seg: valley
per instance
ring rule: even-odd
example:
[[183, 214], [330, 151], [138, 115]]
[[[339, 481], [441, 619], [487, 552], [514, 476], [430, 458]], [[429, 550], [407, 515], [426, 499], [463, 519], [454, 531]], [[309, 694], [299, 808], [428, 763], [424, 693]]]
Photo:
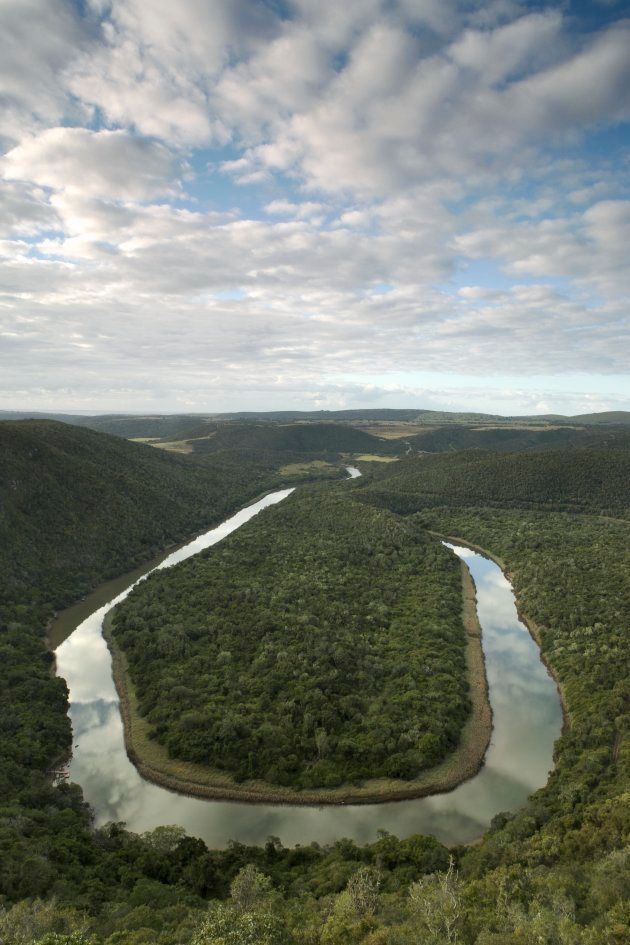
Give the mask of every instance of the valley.
[[[246, 866], [271, 878], [282, 942], [414, 942], [409, 889], [442, 875], [452, 855], [458, 870], [456, 894], [462, 942], [522, 941], [501, 910], [497, 890], [522, 909], [521, 928], [529, 928], [542, 909], [551, 930], [558, 896], [570, 897], [577, 909], [564, 923], [576, 943], [622, 942], [627, 800], [628, 453], [622, 430], [589, 431], [589, 445], [514, 452], [472, 449], [398, 456], [390, 463], [357, 460], [364, 476], [343, 482], [345, 462], [363, 454], [364, 440], [349, 445], [337, 428], [273, 433], [265, 448], [259, 426], [230, 434], [221, 450], [180, 454], [47, 420], [1, 423], [5, 586], [3, 590], [2, 893], [8, 923], [34, 911], [34, 896], [46, 902], [38, 928], [70, 930], [87, 921], [96, 942], [188, 942], [208, 899], [229, 902], [230, 884]], [[145, 780], [126, 757], [122, 724], [101, 625], [113, 592], [125, 593], [130, 579], [92, 589], [216, 522], [265, 493], [284, 497], [231, 535], [221, 526], [191, 549], [184, 545], [113, 611], [112, 639], [128, 661], [125, 684], [134, 694], [146, 749], [173, 766], [198, 765], [199, 746], [230, 791], [263, 787], [255, 805], [178, 795]], [[473, 573], [492, 710], [492, 739], [482, 767], [483, 735], [468, 771], [452, 769], [458, 748], [471, 744], [471, 590], [464, 631], [461, 565], [439, 538], [444, 535]], [[377, 906], [370, 914], [349, 913], [341, 933], [325, 912], [362, 868], [380, 876]], [[509, 584], [494, 563], [468, 548], [487, 549], [507, 573], [531, 637], [515, 613]], [[304, 793], [298, 806], [268, 804], [269, 787], [285, 802], [284, 792]], [[565, 713], [564, 730], [556, 686], [540, 661], [532, 635], [561, 690]], [[71, 756], [70, 777], [51, 781], [50, 771]], [[163, 899], [151, 918], [143, 913], [142, 896]], [[45, 635], [60, 643], [55, 677]], [[432, 733], [432, 764], [419, 753]], [[524, 870], [528, 886], [519, 892], [514, 871]], [[54, 611], [85, 598], [53, 623]], [[123, 819], [138, 833], [107, 823]], [[375, 804], [372, 784], [384, 791]]]

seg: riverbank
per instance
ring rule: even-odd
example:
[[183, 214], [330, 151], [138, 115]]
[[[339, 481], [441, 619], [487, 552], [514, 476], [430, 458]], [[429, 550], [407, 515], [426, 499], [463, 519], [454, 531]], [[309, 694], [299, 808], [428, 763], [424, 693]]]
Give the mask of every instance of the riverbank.
[[556, 670], [548, 661], [542, 649], [542, 635], [540, 626], [534, 621], [522, 612], [513, 582], [513, 574], [507, 570], [507, 565], [503, 560], [485, 548], [464, 539], [459, 536], [449, 536], [429, 529], [430, 534], [444, 541], [469, 548], [493, 561], [501, 570], [505, 578], [512, 586], [518, 618], [527, 629], [538, 648], [540, 659], [556, 686], [562, 711], [563, 723], [562, 733], [564, 734], [571, 729], [571, 717], [563, 685]]
[[149, 737], [150, 724], [138, 713], [136, 696], [127, 669], [126, 658], [110, 634], [112, 611], [105, 618], [102, 630], [112, 657], [112, 673], [119, 697], [126, 752], [129, 758], [144, 778], [160, 786], [184, 795], [209, 799], [289, 805], [325, 805], [370, 804], [414, 799], [451, 791], [461, 783], [475, 776], [482, 766], [492, 731], [492, 716], [490, 708], [480, 625], [477, 616], [474, 584], [467, 567], [462, 563], [462, 617], [466, 633], [466, 660], [470, 690], [471, 712], [463, 728], [459, 747], [439, 765], [413, 780], [375, 779], [359, 785], [346, 785], [338, 788], [299, 792], [260, 781], [237, 783], [226, 773], [202, 765], [179, 761], [169, 757], [165, 748]]

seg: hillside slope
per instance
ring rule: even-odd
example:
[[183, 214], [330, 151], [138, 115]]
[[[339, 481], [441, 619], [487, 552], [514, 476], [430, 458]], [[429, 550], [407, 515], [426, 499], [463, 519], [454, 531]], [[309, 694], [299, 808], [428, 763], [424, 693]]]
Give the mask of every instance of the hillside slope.
[[[375, 844], [360, 847], [344, 838], [329, 846], [305, 845], [286, 850], [275, 837], [259, 848], [233, 843], [224, 851], [209, 851], [202, 841], [170, 826], [139, 836], [114, 823], [95, 830], [78, 786], [64, 783], [54, 787], [44, 773], [56, 750], [68, 744], [64, 683], [51, 677], [51, 658], [43, 646], [42, 631], [50, 606], [33, 602], [35, 587], [42, 601], [50, 597], [45, 570], [31, 572], [34, 587], [18, 580], [0, 618], [0, 940], [21, 945], [76, 945], [85, 941], [99, 945], [208, 945], [215, 942], [254, 941], [271, 945], [409, 945], [456, 942], [468, 945], [624, 945], [630, 940], [628, 866], [630, 758], [628, 664], [629, 588], [628, 525], [596, 516], [548, 510], [554, 469], [567, 493], [551, 496], [558, 504], [586, 502], [580, 484], [589, 476], [592, 511], [599, 512], [620, 494], [621, 459], [578, 458], [575, 450], [561, 451], [538, 481], [534, 470], [499, 498], [508, 508], [468, 507], [490, 489], [483, 476], [505, 476], [505, 457], [494, 454], [419, 458], [378, 472], [379, 478], [342, 486], [351, 495], [408, 502], [409, 510], [420, 507], [419, 524], [482, 545], [502, 560], [512, 577], [518, 600], [564, 690], [571, 722], [557, 746], [555, 771], [521, 811], [497, 815], [486, 837], [476, 846], [448, 851], [431, 838], [381, 836]], [[18, 479], [18, 485], [38, 501], [23, 508], [20, 521], [36, 516], [43, 548], [73, 558], [72, 543], [79, 536], [104, 568], [108, 562], [89, 518], [84, 520], [86, 534], [58, 531], [56, 480], [37, 490]], [[21, 478], [45, 476], [47, 464], [61, 461], [32, 439], [16, 465]], [[3, 567], [19, 547], [20, 536], [2, 531]], [[14, 479], [3, 479], [2, 514], [13, 501]], [[76, 471], [76, 491], [87, 491], [80, 467], [62, 466]], [[160, 471], [188, 468], [170, 457]], [[510, 506], [515, 501], [541, 504], [541, 511]], [[101, 488], [96, 464], [88, 481], [92, 488]], [[398, 478], [397, 488], [385, 495], [386, 477]], [[433, 475], [430, 494], [418, 470]], [[128, 526], [124, 516], [115, 523], [123, 534]], [[68, 480], [68, 502], [78, 501]], [[225, 476], [233, 460], [221, 457]], [[23, 559], [36, 569], [35, 552]], [[508, 460], [523, 468], [523, 454]], [[92, 450], [98, 457], [104, 437]]]
[[51, 655], [45, 647], [44, 629], [54, 610], [73, 602], [98, 583], [134, 567], [168, 545], [181, 540], [228, 513], [274, 482], [273, 472], [241, 457], [217, 455], [201, 465], [114, 437], [49, 421], [0, 422], [0, 699], [0, 715], [5, 721], [0, 740], [0, 799], [17, 795], [67, 749], [70, 739], [65, 683], [50, 674]]
[[217, 431], [211, 438], [192, 442], [195, 453], [212, 452], [228, 449], [266, 450], [309, 455], [336, 455], [340, 453], [386, 453], [403, 451], [401, 444], [392, 444], [368, 433], [344, 424], [327, 423], [259, 424], [241, 422], [217, 427]]
[[450, 424], [418, 433], [405, 440], [411, 449], [423, 452], [441, 452], [468, 449], [484, 449], [504, 452], [557, 449], [567, 447], [589, 447], [630, 449], [630, 434], [623, 427], [604, 427], [576, 428], [569, 426], [561, 426], [548, 429], [500, 427], [472, 427], [464, 425]]
[[0, 422], [0, 567], [4, 577], [0, 600], [37, 587], [55, 607], [83, 594], [93, 584], [134, 566], [168, 544], [180, 540], [219, 518], [272, 482], [268, 469], [262, 471], [252, 459], [218, 456], [201, 464], [111, 436], [50, 421]]
[[480, 451], [467, 451], [408, 459], [381, 473], [376, 481], [364, 486], [365, 497], [405, 513], [436, 505], [547, 509], [588, 512], [624, 517], [629, 517], [630, 452], [626, 450], [583, 449], [503, 454]]

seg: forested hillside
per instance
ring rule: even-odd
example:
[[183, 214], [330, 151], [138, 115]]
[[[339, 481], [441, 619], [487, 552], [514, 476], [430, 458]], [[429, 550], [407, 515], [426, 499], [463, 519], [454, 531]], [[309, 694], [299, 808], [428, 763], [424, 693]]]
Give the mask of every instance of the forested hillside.
[[[107, 498], [111, 490], [126, 491], [138, 501], [135, 519], [129, 523], [125, 498], [112, 499], [110, 536], [117, 529], [133, 557], [142, 539], [149, 547], [171, 528], [184, 527], [186, 508], [172, 504], [174, 485], [195, 504], [208, 487], [188, 461], [95, 435], [84, 451], [86, 431], [74, 431], [64, 448], [56, 425], [10, 424], [26, 431], [7, 435], [2, 452], [2, 529], [23, 527], [40, 548], [21, 548], [21, 535], [2, 531], [3, 572], [12, 576], [0, 616], [0, 749], [0, 942], [16, 945], [322, 945], [620, 945], [630, 941], [629, 881], [630, 787], [628, 629], [630, 625], [628, 525], [603, 516], [622, 516], [628, 467], [621, 451], [562, 451], [525, 456], [464, 454], [406, 460], [342, 488], [354, 498], [403, 511], [403, 519], [372, 508], [356, 512], [357, 527], [386, 514], [394, 535], [419, 535], [424, 527], [487, 547], [511, 573], [520, 605], [563, 689], [569, 725], [558, 745], [556, 771], [522, 811], [498, 816], [481, 843], [449, 852], [431, 838], [385, 836], [365, 848], [341, 839], [329, 848], [312, 845], [286, 850], [273, 838], [261, 849], [234, 844], [224, 851], [209, 851], [203, 843], [170, 826], [139, 837], [114, 824], [94, 832], [78, 786], [53, 784], [46, 771], [55, 754], [68, 746], [64, 683], [54, 679], [42, 636], [52, 603], [86, 586], [86, 573], [73, 574], [80, 553], [106, 576], [111, 548], [97, 529], [104, 518], [87, 493]], [[248, 602], [242, 574], [234, 588], [245, 607], [256, 607], [262, 593]], [[232, 484], [233, 459], [224, 456], [221, 476]], [[181, 508], [182, 520], [159, 518], [166, 508]], [[307, 540], [295, 561], [308, 570]], [[152, 509], [143, 506], [144, 488], [154, 489]], [[393, 570], [384, 566], [373, 579], [386, 582]], [[63, 520], [59, 503], [78, 513]], [[274, 672], [287, 673], [276, 653]], [[396, 540], [392, 560], [406, 548]], [[295, 587], [307, 595], [295, 568]], [[146, 531], [138, 534], [139, 521], [146, 515]], [[55, 566], [57, 551], [67, 571]], [[61, 472], [62, 489], [50, 471]]]
[[392, 444], [370, 434], [345, 424], [321, 423], [266, 424], [252, 424], [243, 422], [218, 426], [216, 433], [208, 439], [198, 440], [193, 443], [195, 452], [213, 452], [226, 449], [240, 449], [282, 451], [292, 453], [324, 455], [359, 452], [390, 452], [402, 450], [401, 444]]
[[408, 437], [405, 442], [414, 451], [434, 453], [439, 452], [476, 449], [493, 450], [502, 452], [558, 449], [564, 447], [597, 447], [630, 449], [630, 434], [622, 426], [610, 429], [592, 428], [577, 428], [569, 426], [555, 426], [548, 429], [532, 427], [524, 428], [506, 426], [472, 427], [461, 424], [451, 424], [427, 430]]
[[[618, 945], [630, 941], [629, 882], [630, 789], [630, 663], [628, 652], [630, 617], [630, 525], [586, 515], [479, 508], [433, 509], [419, 514], [421, 524], [479, 545], [500, 558], [511, 575], [519, 604], [540, 641], [542, 653], [561, 683], [570, 727], [557, 744], [556, 767], [546, 787], [537, 792], [524, 810], [499, 817], [483, 843], [467, 852], [462, 861], [464, 898], [472, 896], [480, 912], [468, 911], [469, 920], [476, 931], [488, 925], [494, 934], [482, 933], [477, 943], [602, 943]], [[491, 903], [492, 920], [483, 916], [482, 903]]]
[[294, 789], [331, 787], [377, 777], [412, 779], [456, 747], [468, 707], [460, 566], [453, 556], [412, 524], [387, 512], [355, 503], [344, 495], [312, 487], [269, 509], [220, 544], [172, 569], [155, 573], [114, 611], [113, 634], [126, 656], [142, 714], [151, 724], [154, 737], [168, 748], [169, 756], [229, 771], [238, 780], [257, 779]]
[[[415, 452], [440, 452], [467, 449], [487, 449], [505, 452], [579, 447], [630, 448], [630, 414], [623, 411], [579, 416], [574, 418], [557, 416], [508, 418], [492, 415], [457, 413], [423, 410], [347, 410], [343, 411], [281, 411], [265, 413], [83, 416], [58, 414], [35, 419], [52, 419], [129, 439], [151, 442], [158, 446], [181, 444], [184, 451], [213, 452], [228, 449], [286, 453], [286, 463], [294, 456], [307, 454], [320, 456], [347, 453], [401, 456]], [[5, 419], [20, 419], [16, 414]], [[0, 421], [5, 415], [0, 410]]]
[[0, 726], [0, 798], [31, 803], [31, 791], [49, 796], [45, 772], [67, 752], [70, 742], [65, 683], [51, 674], [52, 657], [45, 645], [45, 628], [55, 609], [71, 604], [98, 583], [130, 569], [166, 547], [213, 523], [278, 480], [273, 468], [222, 453], [200, 465], [109, 436], [50, 421], [0, 422]]
[[502, 454], [479, 451], [463, 451], [450, 455], [428, 456], [405, 460], [393, 467], [380, 471], [378, 479], [365, 489], [371, 499], [404, 514], [434, 505], [507, 507], [591, 512], [622, 517], [629, 515], [630, 452], [623, 449], [576, 449]]
[[250, 497], [278, 482], [271, 464], [264, 466], [244, 456], [218, 455], [202, 465], [189, 463], [186, 459], [95, 432], [48, 421], [0, 422], [0, 560], [3, 576], [2, 598], [10, 600], [28, 590], [31, 603], [35, 592], [39, 600], [56, 606], [80, 596], [97, 582], [130, 569], [170, 543], [176, 542], [218, 519]]

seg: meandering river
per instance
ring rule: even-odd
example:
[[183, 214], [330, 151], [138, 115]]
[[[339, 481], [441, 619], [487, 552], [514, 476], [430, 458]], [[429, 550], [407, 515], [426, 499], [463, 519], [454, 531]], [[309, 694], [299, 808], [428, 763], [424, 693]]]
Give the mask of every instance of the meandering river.
[[[203, 838], [211, 848], [225, 847], [230, 840], [258, 844], [275, 835], [287, 846], [315, 841], [327, 843], [344, 836], [361, 843], [373, 841], [381, 828], [402, 837], [416, 833], [431, 834], [447, 844], [466, 843], [480, 836], [496, 813], [521, 807], [530, 793], [543, 785], [552, 766], [553, 744], [561, 732], [562, 716], [557, 688], [540, 660], [537, 646], [518, 617], [511, 585], [494, 562], [467, 548], [447, 544], [466, 563], [475, 582], [493, 718], [493, 735], [481, 772], [448, 794], [386, 804], [331, 807], [301, 807], [205, 800], [176, 794], [142, 779], [126, 755], [118, 699], [112, 678], [110, 655], [101, 633], [104, 614], [127, 595], [142, 574], [141, 570], [104, 586], [84, 601], [60, 615], [51, 633], [52, 640], [65, 638], [56, 649], [57, 671], [68, 683], [75, 746], [69, 768], [71, 779], [82, 785], [85, 797], [95, 810], [97, 824], [122, 820], [138, 833], [165, 824], [180, 824], [192, 835]], [[166, 568], [220, 541], [264, 509], [283, 500], [294, 490], [286, 489], [266, 496], [153, 565]], [[349, 467], [352, 478], [360, 473]]]

